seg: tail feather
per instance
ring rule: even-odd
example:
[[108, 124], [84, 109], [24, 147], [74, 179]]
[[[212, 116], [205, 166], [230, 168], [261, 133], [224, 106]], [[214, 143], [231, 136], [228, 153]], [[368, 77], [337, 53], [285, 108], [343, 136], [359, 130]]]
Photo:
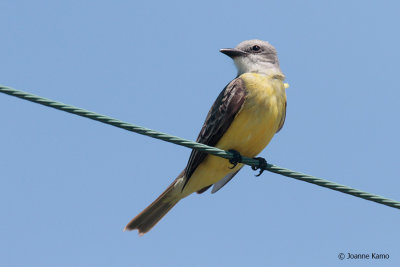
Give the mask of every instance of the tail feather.
[[139, 214], [128, 223], [124, 229], [124, 231], [129, 230], [133, 230], [138, 229], [139, 235], [143, 235], [152, 229], [168, 212], [171, 209], [178, 203], [181, 198], [179, 196], [180, 191], [175, 185], [176, 182], [173, 182], [158, 198]]

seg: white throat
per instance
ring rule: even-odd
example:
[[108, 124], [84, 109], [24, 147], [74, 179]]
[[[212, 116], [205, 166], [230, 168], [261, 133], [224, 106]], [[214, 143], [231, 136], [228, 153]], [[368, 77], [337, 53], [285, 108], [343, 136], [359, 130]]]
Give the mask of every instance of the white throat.
[[244, 73], [254, 73], [265, 74], [269, 75], [270, 74], [281, 73], [281, 71], [278, 64], [274, 62], [272, 62], [265, 60], [261, 60], [258, 58], [251, 55], [250, 56], [240, 57], [234, 58], [234, 62], [238, 70], [238, 76]]

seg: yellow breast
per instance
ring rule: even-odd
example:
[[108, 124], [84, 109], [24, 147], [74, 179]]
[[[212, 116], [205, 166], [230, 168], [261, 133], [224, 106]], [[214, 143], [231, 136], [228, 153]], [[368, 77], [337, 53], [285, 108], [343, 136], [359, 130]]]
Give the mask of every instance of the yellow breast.
[[[245, 102], [232, 123], [226, 132], [216, 145], [216, 147], [226, 150], [233, 149], [248, 157], [254, 157], [262, 151], [268, 144], [277, 131], [285, 113], [285, 104], [286, 100], [285, 89], [283, 82], [283, 75], [265, 75], [253, 73], [245, 73], [239, 77], [244, 81], [247, 93]], [[230, 163], [225, 159], [210, 155], [208, 155], [204, 161], [200, 164], [190, 179], [185, 189], [188, 193], [199, 190], [204, 187], [215, 183], [230, 173], [235, 171], [243, 165], [239, 164], [233, 170], [229, 169]]]

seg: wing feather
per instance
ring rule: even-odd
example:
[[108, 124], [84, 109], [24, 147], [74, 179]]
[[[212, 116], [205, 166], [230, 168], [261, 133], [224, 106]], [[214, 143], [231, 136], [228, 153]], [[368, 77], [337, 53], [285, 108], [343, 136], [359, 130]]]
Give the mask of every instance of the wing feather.
[[286, 115], [287, 101], [285, 100], [284, 113], [282, 117], [277, 131], [275, 132], [277, 133], [281, 130], [285, 122]]
[[[197, 139], [196, 140], [197, 142], [211, 146], [215, 146], [227, 130], [244, 103], [246, 96], [245, 84], [241, 78], [236, 78], [225, 87], [219, 95], [209, 111], [205, 121]], [[186, 179], [185, 184], [186, 185], [191, 176], [199, 165], [206, 157], [208, 153], [201, 152], [197, 150], [193, 150], [189, 158], [188, 163], [185, 169], [185, 175]]]

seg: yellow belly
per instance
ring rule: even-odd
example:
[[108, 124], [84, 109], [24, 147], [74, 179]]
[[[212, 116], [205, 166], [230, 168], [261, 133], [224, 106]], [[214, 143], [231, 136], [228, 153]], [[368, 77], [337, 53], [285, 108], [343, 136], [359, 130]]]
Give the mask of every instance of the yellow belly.
[[[247, 94], [245, 102], [232, 123], [226, 132], [215, 147], [225, 150], [234, 149], [244, 156], [250, 157], [254, 157], [262, 151], [268, 144], [278, 129], [280, 123], [284, 115], [286, 98], [284, 85], [282, 76], [269, 76], [252, 73], [246, 73], [239, 76], [245, 83]], [[208, 155], [202, 163], [196, 169], [185, 188], [183, 193], [187, 195], [217, 182], [228, 174], [236, 171], [243, 164], [239, 164], [233, 169], [228, 169], [231, 165], [228, 160], [216, 156]]]

